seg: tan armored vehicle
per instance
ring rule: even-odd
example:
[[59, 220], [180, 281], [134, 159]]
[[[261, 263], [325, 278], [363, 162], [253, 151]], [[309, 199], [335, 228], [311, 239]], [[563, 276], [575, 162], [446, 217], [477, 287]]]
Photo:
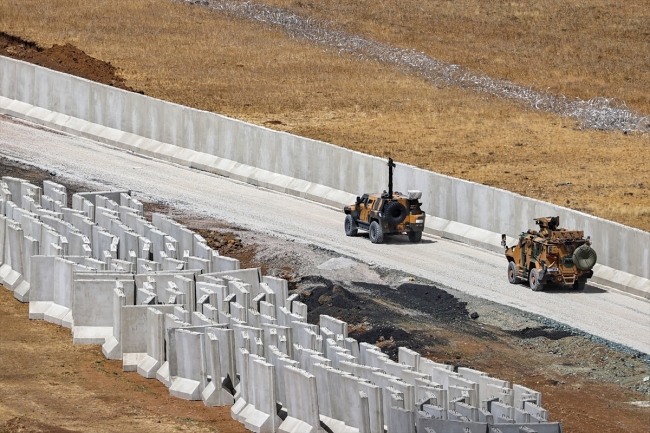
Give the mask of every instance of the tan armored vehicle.
[[558, 284], [571, 285], [577, 290], [583, 290], [587, 281], [593, 274], [592, 269], [597, 261], [597, 254], [591, 247], [590, 237], [584, 238], [584, 232], [559, 228], [559, 216], [534, 219], [541, 230], [529, 230], [520, 235], [518, 244], [511, 247], [506, 246], [506, 235], [502, 234], [502, 244], [505, 248], [505, 255], [508, 261], [508, 279], [511, 284], [515, 284], [520, 280], [527, 280], [533, 291], [540, 291], [544, 289], [545, 284], [550, 282]]
[[392, 173], [395, 165], [389, 157], [389, 179], [388, 192], [369, 194], [365, 194], [357, 198], [355, 204], [344, 207], [345, 217], [345, 232], [347, 236], [356, 236], [359, 229], [368, 231], [371, 242], [376, 243], [382, 243], [385, 235], [398, 234], [407, 234], [410, 241], [415, 243], [420, 242], [424, 228], [425, 214], [421, 209], [420, 199], [423, 194], [419, 191], [409, 191], [405, 194], [393, 191]]

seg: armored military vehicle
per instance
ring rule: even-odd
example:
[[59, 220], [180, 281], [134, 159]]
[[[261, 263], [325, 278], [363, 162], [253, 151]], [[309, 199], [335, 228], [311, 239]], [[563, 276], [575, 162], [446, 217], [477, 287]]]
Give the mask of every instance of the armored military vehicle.
[[532, 291], [542, 291], [546, 283], [551, 283], [570, 285], [577, 290], [583, 290], [587, 281], [593, 274], [592, 269], [597, 261], [597, 254], [591, 246], [590, 237], [584, 238], [584, 231], [559, 229], [559, 216], [534, 219], [539, 227], [539, 231], [529, 230], [520, 235], [518, 243], [510, 248], [506, 244], [506, 235], [502, 234], [502, 244], [505, 248], [505, 255], [508, 261], [508, 279], [511, 284], [515, 284], [522, 280], [527, 280]]
[[422, 195], [421, 191], [410, 190], [405, 194], [393, 191], [393, 169], [395, 165], [390, 157], [388, 161], [389, 173], [389, 179], [388, 190], [381, 193], [365, 194], [357, 198], [355, 204], [343, 208], [346, 216], [344, 225], [346, 236], [356, 236], [359, 229], [368, 231], [371, 242], [376, 243], [383, 243], [385, 235], [400, 234], [407, 234], [410, 241], [415, 243], [420, 242], [424, 228], [425, 214], [421, 209], [420, 199]]

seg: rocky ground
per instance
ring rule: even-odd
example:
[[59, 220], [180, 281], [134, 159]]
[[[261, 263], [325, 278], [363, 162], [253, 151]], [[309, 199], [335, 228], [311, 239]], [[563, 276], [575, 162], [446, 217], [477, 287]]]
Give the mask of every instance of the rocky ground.
[[[214, 249], [242, 261], [242, 267], [261, 267], [264, 274], [279, 276], [290, 281], [290, 290], [309, 306], [309, 321], [316, 323], [320, 314], [326, 314], [346, 320], [350, 325], [350, 336], [377, 345], [395, 359], [398, 347], [407, 346], [436, 361], [483, 370], [494, 376], [531, 387], [543, 393], [544, 403], [553, 421], [562, 421], [566, 432], [647, 432], [650, 422], [650, 368], [647, 356], [599, 340], [543, 318], [461, 293], [398, 271], [360, 262], [305, 243], [283, 240], [177, 210], [173, 207], [147, 202], [146, 213], [165, 212], [203, 235]], [[169, 397], [166, 388], [156, 381], [149, 381], [134, 373], [122, 373], [119, 362], [104, 360], [99, 346], [73, 346], [68, 330], [44, 322], [28, 321], [27, 306], [16, 302], [8, 291], [0, 292], [0, 432], [121, 431], [125, 429], [143, 431], [244, 431], [243, 427], [231, 420], [227, 408], [207, 409], [199, 402], [186, 402]], [[65, 184], [71, 193], [92, 188], [59, 177], [55, 174], [1, 158], [0, 175], [20, 177], [37, 184], [46, 178]]]

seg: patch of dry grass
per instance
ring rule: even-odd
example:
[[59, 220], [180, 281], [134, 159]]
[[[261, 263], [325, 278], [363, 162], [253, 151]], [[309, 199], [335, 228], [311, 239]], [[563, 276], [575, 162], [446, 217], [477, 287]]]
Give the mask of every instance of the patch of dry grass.
[[350, 33], [361, 34], [405, 48], [412, 48], [445, 61], [465, 66], [493, 77], [505, 78], [523, 85], [532, 85], [539, 89], [549, 88], [553, 92], [588, 99], [596, 96], [615, 97], [626, 101], [629, 106], [650, 114], [650, 94], [646, 91], [650, 78], [650, 58], [643, 54], [650, 51], [650, 8], [647, 1], [592, 0], [588, 1], [564, 0], [487, 1], [461, 0], [448, 1], [390, 0], [343, 0], [335, 2], [324, 0], [267, 0], [263, 3], [294, 9], [302, 15], [315, 16], [340, 23]]
[[[131, 87], [143, 90], [149, 95], [381, 156], [391, 156], [398, 161], [509, 190], [650, 230], [650, 177], [650, 140], [646, 137], [577, 129], [573, 121], [523, 109], [514, 103], [451, 88], [439, 90], [420, 78], [407, 76], [387, 66], [329, 52], [289, 38], [279, 30], [236, 19], [199, 7], [163, 0], [48, 0], [0, 1], [0, 30], [45, 45], [70, 42], [93, 56], [116, 65]], [[626, 100], [630, 106], [650, 113], [650, 95], [646, 92], [650, 78], [647, 24], [650, 12], [642, 0], [614, 4], [605, 2], [552, 1], [507, 3], [458, 1], [450, 2], [383, 1], [293, 2], [271, 0], [267, 3], [288, 6], [303, 14], [338, 20], [343, 29], [402, 47], [413, 47], [435, 57], [514, 81], [580, 97], [615, 96]], [[555, 186], [566, 181], [572, 185]]]

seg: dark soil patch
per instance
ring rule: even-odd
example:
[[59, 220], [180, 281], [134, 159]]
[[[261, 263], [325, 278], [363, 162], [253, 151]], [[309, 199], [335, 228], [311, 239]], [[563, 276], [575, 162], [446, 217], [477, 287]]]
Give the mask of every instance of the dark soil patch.
[[386, 317], [385, 307], [380, 306], [370, 300], [361, 297], [333, 282], [321, 276], [305, 276], [294, 283], [300, 294], [300, 301], [308, 305], [308, 323], [318, 323], [320, 314], [328, 315], [355, 325], [367, 321], [375, 321], [382, 316]]
[[465, 302], [461, 302], [457, 298], [443, 290], [431, 285], [411, 283], [405, 283], [394, 289], [386, 285], [371, 284], [360, 282], [353, 282], [356, 286], [364, 288], [376, 293], [378, 297], [389, 300], [405, 308], [419, 311], [430, 315], [434, 318], [443, 322], [448, 322], [467, 319], [468, 313]]
[[50, 48], [43, 48], [33, 42], [24, 40], [0, 31], [0, 55], [24, 61], [55, 70], [126, 90], [144, 94], [142, 91], [137, 91], [126, 84], [126, 80], [120, 76], [117, 69], [110, 63], [92, 57], [69, 43], [64, 45], [55, 45]]
[[[403, 317], [400, 313], [377, 302], [371, 297], [361, 294], [354, 293], [338, 284], [320, 276], [305, 276], [296, 282], [297, 291], [300, 295], [300, 301], [308, 305], [308, 323], [318, 324], [320, 315], [324, 314], [345, 321], [349, 324], [349, 335], [359, 341], [376, 345], [396, 361], [399, 347], [408, 347], [415, 350], [434, 344], [439, 344], [431, 336], [425, 335], [418, 331], [410, 332], [397, 325]], [[358, 286], [363, 284], [366, 289], [373, 288], [383, 288], [388, 286], [354, 283]]]
[[544, 326], [542, 327], [530, 328], [528, 327], [518, 330], [507, 331], [510, 335], [524, 339], [529, 339], [538, 337], [542, 336], [547, 338], [551, 340], [560, 340], [560, 339], [572, 336], [573, 335], [570, 331], [557, 330], [551, 327]]

